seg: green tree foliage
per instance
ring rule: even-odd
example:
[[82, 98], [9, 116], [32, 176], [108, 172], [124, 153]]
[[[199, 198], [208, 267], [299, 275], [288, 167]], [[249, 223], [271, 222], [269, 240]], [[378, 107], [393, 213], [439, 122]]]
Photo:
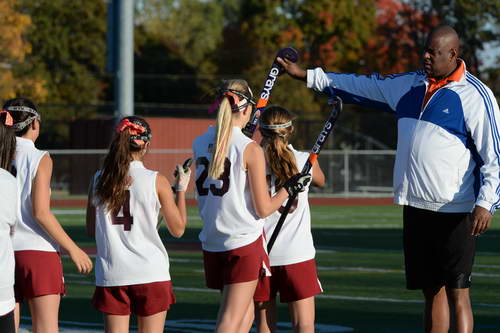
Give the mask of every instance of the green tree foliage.
[[[139, 28], [146, 36], [139, 40], [137, 50], [139, 57], [136, 68], [144, 73], [157, 70], [154, 65], [148, 71], [147, 66], [154, 58], [155, 63], [161, 67], [172, 69], [168, 73], [175, 74], [157, 78], [159, 82], [153, 83], [148, 80], [148, 85], [153, 84], [164, 91], [160, 94], [155, 94], [159, 101], [166, 102], [170, 97], [177, 103], [187, 103], [200, 102], [203, 95], [212, 84], [205, 78], [216, 75], [217, 70], [213, 58], [213, 54], [222, 42], [224, 23], [224, 6], [218, 1], [186, 0], [182, 1], [168, 0], [144, 0], [136, 18]], [[154, 93], [149, 89], [143, 93], [139, 92], [138, 98], [151, 103]]]
[[69, 121], [95, 113], [95, 108], [70, 107], [66, 105], [76, 104], [97, 104], [106, 84], [103, 75], [105, 61], [106, 43], [106, 2], [98, 0], [39, 0], [35, 1], [27, 0], [19, 0], [19, 10], [30, 17], [32, 23], [26, 33], [26, 38], [32, 48], [32, 52], [26, 56], [24, 61], [18, 68], [19, 75], [28, 76], [33, 75], [42, 79], [46, 90], [46, 98], [40, 98], [35, 94], [28, 93], [24, 95], [33, 98], [36, 103], [57, 104], [65, 105], [64, 107], [51, 107], [44, 105], [41, 109], [44, 128], [40, 140], [40, 144], [45, 147], [66, 147], [69, 143]]
[[145, 32], [163, 43], [171, 53], [182, 58], [188, 65], [197, 66], [204, 63], [205, 59], [217, 48], [221, 41], [224, 21], [223, 18], [223, 8], [215, 1], [185, 0], [184, 1], [164, 0], [145, 0], [143, 9], [139, 14], [138, 20], [143, 26]]
[[[106, 46], [106, 5], [104, 1], [67, 0], [21, 0], [21, 7], [23, 12], [31, 17], [32, 24], [27, 34], [27, 39], [31, 43], [33, 51], [26, 59], [27, 69], [41, 74], [46, 82], [48, 90], [47, 100], [51, 103], [78, 103], [85, 104], [98, 102], [101, 93], [103, 88], [102, 75], [104, 69]], [[54, 110], [54, 117], [65, 119], [75, 115], [66, 113], [68, 110]]]
[[40, 77], [33, 73], [23, 73], [20, 65], [24, 62], [26, 57], [32, 50], [30, 43], [26, 41], [25, 36], [27, 30], [31, 24], [31, 20], [29, 16], [19, 12], [18, 7], [18, 0], [0, 0], [0, 20], [3, 24], [0, 27], [0, 99], [4, 99], [13, 98], [20, 94], [33, 96], [38, 99], [44, 100], [47, 94], [44, 80]]
[[[232, 39], [226, 39], [223, 49], [226, 53], [235, 46], [243, 51], [238, 53], [238, 58], [243, 57], [244, 61], [240, 70], [246, 75], [254, 88], [260, 90], [276, 52], [282, 47], [293, 46], [299, 51], [301, 64], [307, 67], [324, 66], [331, 70], [342, 70], [347, 71], [353, 68], [364, 50], [363, 46], [369, 39], [374, 22], [375, 12], [373, 0], [350, 1], [346, 0], [333, 1], [325, 0], [284, 1], [266, 0], [248, 0], [241, 3], [240, 21], [226, 28], [226, 33], [231, 35]], [[318, 111], [324, 108], [325, 100], [319, 98], [300, 82], [294, 81], [287, 77], [279, 78], [279, 89], [273, 90], [272, 103], [303, 112], [308, 117], [318, 118], [322, 116]], [[223, 67], [228, 61], [224, 61], [218, 67]], [[232, 71], [237, 72], [236, 68]]]
[[[496, 0], [403, 0], [140, 0], [135, 19], [136, 60], [135, 102], [196, 104], [213, 102], [208, 96], [222, 78], [243, 77], [249, 81], [256, 95], [260, 92], [276, 52], [282, 47], [293, 46], [299, 51], [301, 65], [308, 68], [320, 66], [329, 71], [366, 73], [375, 71], [385, 73], [412, 70], [420, 67], [420, 56], [425, 37], [430, 29], [440, 23], [448, 23], [455, 27], [463, 41], [463, 55], [470, 69], [477, 71], [481, 61], [479, 54], [485, 43], [499, 39], [500, 2]], [[0, 16], [4, 13], [4, 21], [17, 20], [18, 24], [5, 24], [0, 37], [0, 43], [12, 35], [15, 47], [0, 52], [8, 64], [15, 64], [14, 70], [8, 72], [0, 67], [0, 75], [4, 75], [4, 91], [17, 81], [20, 85], [15, 90], [8, 90], [8, 96], [25, 92], [40, 102], [64, 104], [94, 104], [102, 100], [112, 100], [111, 77], [103, 75], [106, 50], [106, 0], [0, 0]], [[305, 119], [323, 119], [327, 108], [325, 98], [307, 89], [303, 83], [281, 76], [269, 102], [300, 112]], [[367, 114], [343, 112], [341, 125], [353, 132], [366, 133], [371, 130], [380, 132], [377, 120], [383, 123], [385, 118], [374, 112], [376, 121], [371, 121]], [[42, 110], [49, 118], [70, 119], [89, 114], [75, 109], [52, 108]], [[493, 83], [498, 82], [498, 69], [489, 69], [488, 74]], [[21, 16], [5, 14], [16, 6]], [[393, 143], [391, 138], [380, 141]]]

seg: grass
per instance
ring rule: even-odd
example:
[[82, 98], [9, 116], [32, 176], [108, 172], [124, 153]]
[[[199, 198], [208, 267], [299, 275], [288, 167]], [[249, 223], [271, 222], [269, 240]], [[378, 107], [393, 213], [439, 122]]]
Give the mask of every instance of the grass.
[[[405, 286], [402, 247], [402, 209], [395, 206], [327, 207], [312, 207], [313, 234], [318, 252], [316, 257], [324, 293], [316, 298], [316, 332], [411, 333], [421, 332], [421, 294], [417, 291], [406, 291]], [[200, 251], [174, 251], [179, 245], [196, 242], [202, 224], [195, 208], [189, 207], [189, 227], [182, 239], [171, 238], [163, 226], [160, 230], [171, 259], [171, 272], [178, 304], [174, 305], [168, 313], [167, 332], [211, 332], [218, 308], [219, 294], [204, 288], [202, 259]], [[492, 333], [500, 330], [500, 217], [493, 220], [492, 228], [478, 239], [471, 295], [475, 317], [475, 332]], [[60, 318], [64, 326], [92, 328], [102, 330], [102, 316], [89, 304], [93, 291], [94, 276], [79, 276], [66, 257], [63, 261], [68, 293], [61, 303]], [[80, 208], [56, 209], [59, 220], [74, 239], [82, 246], [94, 246], [94, 242], [84, 234], [84, 215]], [[287, 326], [289, 320], [286, 305], [279, 305], [280, 332], [292, 332]]]

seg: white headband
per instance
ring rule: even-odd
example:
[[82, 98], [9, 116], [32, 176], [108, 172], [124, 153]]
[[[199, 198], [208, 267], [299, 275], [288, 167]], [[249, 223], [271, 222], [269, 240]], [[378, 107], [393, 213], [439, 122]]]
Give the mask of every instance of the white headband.
[[264, 129], [277, 129], [286, 128], [292, 126], [292, 121], [291, 121], [281, 124], [267, 125], [263, 124], [259, 125]]
[[17, 123], [16, 123], [11, 127], [13, 127], [15, 131], [20, 131], [24, 129], [27, 126], [34, 120], [36, 119], [40, 121], [41, 119], [40, 114], [35, 110], [29, 107], [25, 106], [10, 106], [5, 109], [10, 112], [26, 112], [34, 115], [21, 122]]

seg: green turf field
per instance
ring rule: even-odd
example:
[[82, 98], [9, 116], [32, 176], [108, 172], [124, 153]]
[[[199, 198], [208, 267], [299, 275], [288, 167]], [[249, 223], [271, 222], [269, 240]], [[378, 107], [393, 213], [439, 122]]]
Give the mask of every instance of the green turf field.
[[[421, 314], [422, 306], [420, 292], [405, 290], [402, 253], [401, 208], [394, 206], [368, 206], [344, 207], [312, 207], [313, 232], [317, 251], [317, 262], [324, 293], [317, 297], [317, 322], [316, 333], [347, 332], [400, 333], [421, 332]], [[189, 209], [189, 227], [182, 239], [175, 239], [167, 235], [165, 227], [160, 230], [171, 259], [171, 273], [178, 302], [168, 312], [166, 332], [212, 332], [218, 306], [219, 294], [205, 288], [201, 255], [199, 251], [174, 251], [169, 248], [187, 248], [190, 243], [196, 242], [202, 224], [195, 207]], [[475, 318], [475, 332], [484, 333], [500, 332], [500, 217], [493, 220], [492, 228], [478, 239], [476, 261], [474, 269], [471, 293]], [[64, 259], [65, 273], [68, 294], [61, 302], [61, 327], [66, 328], [79, 328], [85, 331], [102, 331], [102, 316], [92, 308], [89, 301], [93, 291], [94, 277], [78, 275], [68, 259]], [[70, 235], [82, 246], [94, 246], [93, 241], [86, 237], [84, 230], [84, 217], [82, 208], [56, 209], [57, 216]], [[291, 332], [286, 306], [280, 306], [280, 332]], [[27, 324], [30, 320], [24, 319], [22, 323]]]

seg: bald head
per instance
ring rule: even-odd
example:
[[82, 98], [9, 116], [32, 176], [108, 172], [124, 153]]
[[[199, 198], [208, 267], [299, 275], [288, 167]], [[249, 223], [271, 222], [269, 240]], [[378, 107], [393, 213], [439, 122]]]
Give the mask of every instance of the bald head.
[[428, 37], [428, 41], [434, 38], [439, 43], [448, 47], [456, 49], [458, 52], [460, 42], [459, 37], [456, 31], [452, 27], [448, 26], [441, 26], [436, 28], [430, 33]]
[[459, 52], [460, 43], [458, 35], [452, 27], [448, 26], [441, 26], [434, 29], [429, 35], [426, 42], [425, 50], [423, 56], [424, 68], [428, 76], [433, 78], [440, 79], [445, 77], [455, 70], [457, 66], [457, 60]]

